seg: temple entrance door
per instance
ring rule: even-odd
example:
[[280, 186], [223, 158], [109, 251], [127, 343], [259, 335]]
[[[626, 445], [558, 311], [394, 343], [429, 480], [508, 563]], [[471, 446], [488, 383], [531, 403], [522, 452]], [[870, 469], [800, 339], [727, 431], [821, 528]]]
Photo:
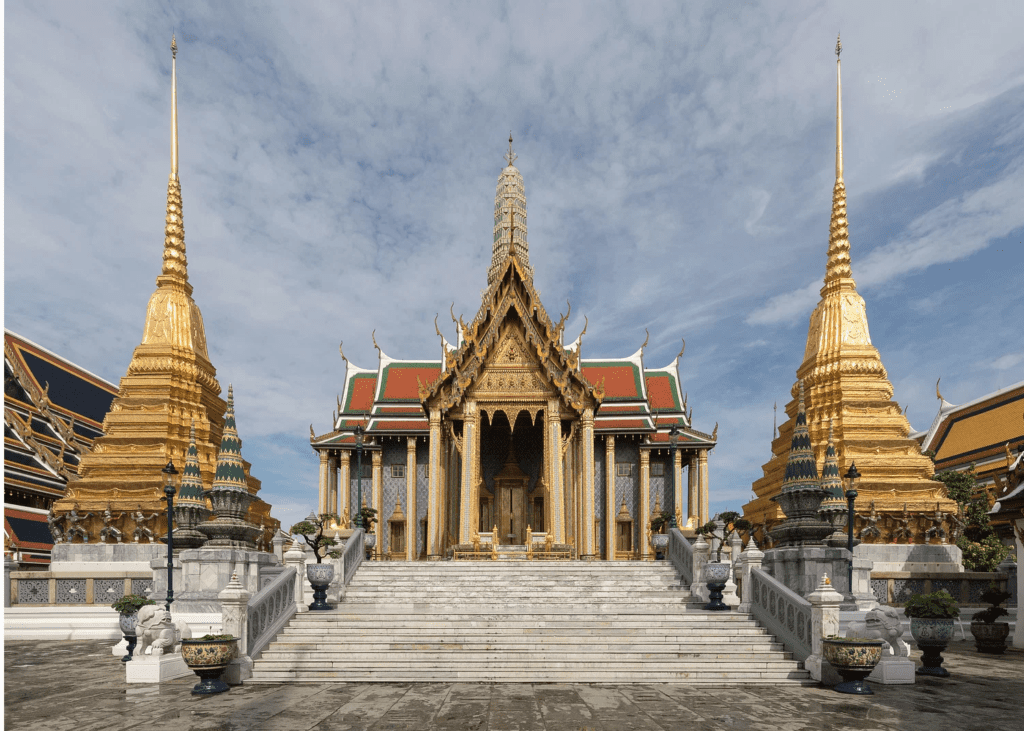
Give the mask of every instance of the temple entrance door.
[[500, 543], [511, 545], [522, 545], [525, 541], [526, 519], [526, 481], [496, 478], [495, 482], [498, 500], [498, 518], [497, 523]]

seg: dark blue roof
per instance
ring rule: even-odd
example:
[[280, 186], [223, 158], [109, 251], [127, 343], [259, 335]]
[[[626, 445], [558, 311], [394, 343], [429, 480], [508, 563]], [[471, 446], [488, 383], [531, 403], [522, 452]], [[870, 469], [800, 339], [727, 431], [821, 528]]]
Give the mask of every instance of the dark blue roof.
[[19, 352], [40, 387], [49, 384], [48, 396], [51, 402], [64, 409], [79, 414], [97, 422], [102, 422], [116, 395], [51, 362], [23, 349]]

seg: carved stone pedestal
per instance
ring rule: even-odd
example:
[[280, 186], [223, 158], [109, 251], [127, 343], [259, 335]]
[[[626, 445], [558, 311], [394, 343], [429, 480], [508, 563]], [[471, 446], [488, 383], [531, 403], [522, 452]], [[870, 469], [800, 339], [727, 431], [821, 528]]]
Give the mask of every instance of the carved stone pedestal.
[[135, 655], [131, 662], [125, 663], [126, 677], [126, 683], [158, 683], [190, 675], [192, 671], [186, 665], [180, 653], [155, 655], [150, 654], [142, 655]]

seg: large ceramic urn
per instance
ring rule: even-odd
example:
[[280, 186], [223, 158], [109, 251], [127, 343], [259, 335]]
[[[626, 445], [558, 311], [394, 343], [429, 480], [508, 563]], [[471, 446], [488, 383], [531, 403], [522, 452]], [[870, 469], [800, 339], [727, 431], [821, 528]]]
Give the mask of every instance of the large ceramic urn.
[[922, 667], [917, 669], [916, 673], [920, 675], [928, 675], [936, 677], [949, 677], [949, 672], [941, 666], [943, 661], [941, 654], [953, 637], [953, 619], [949, 618], [940, 619], [912, 617], [910, 622], [912, 636], [918, 646], [922, 651]]
[[201, 682], [196, 685], [191, 692], [194, 695], [217, 694], [228, 690], [229, 686], [219, 679], [221, 675], [235, 657], [237, 652], [237, 638], [210, 639], [198, 638], [196, 639], [183, 639], [181, 646], [182, 657], [187, 666], [201, 678]]
[[314, 594], [314, 600], [308, 608], [312, 611], [334, 609], [326, 601], [327, 589], [334, 577], [334, 563], [308, 563], [306, 567], [307, 578], [313, 588]]
[[857, 638], [825, 638], [822, 642], [822, 651], [824, 659], [842, 676], [844, 682], [837, 684], [834, 688], [837, 692], [851, 694], [874, 694], [866, 683], [866, 679], [881, 660], [883, 641], [879, 639]]

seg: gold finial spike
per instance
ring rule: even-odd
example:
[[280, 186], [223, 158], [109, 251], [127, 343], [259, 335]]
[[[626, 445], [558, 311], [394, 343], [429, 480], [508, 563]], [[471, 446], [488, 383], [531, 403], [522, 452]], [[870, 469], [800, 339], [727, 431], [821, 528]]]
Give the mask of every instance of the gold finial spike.
[[177, 121], [176, 70], [176, 55], [177, 51], [176, 40], [172, 34], [171, 49], [172, 53], [171, 146], [170, 152], [171, 164], [167, 195], [165, 226], [165, 237], [163, 254], [162, 275], [169, 278], [165, 281], [187, 284], [188, 280], [180, 183], [178, 177], [178, 144]]
[[171, 174], [176, 177], [178, 173], [178, 150], [177, 117], [176, 82], [176, 59], [177, 47], [174, 35], [172, 34], [171, 50], [172, 52], [172, 99], [171, 122]]
[[517, 158], [517, 156], [513, 150], [512, 146], [513, 138], [510, 130], [509, 144], [509, 148], [508, 152], [504, 157], [508, 164], [508, 166], [512, 166]]
[[841, 66], [840, 55], [842, 48], [841, 42], [837, 36], [836, 52], [837, 58], [837, 101], [836, 124], [836, 180], [843, 179], [842, 131], [842, 111], [841, 88]]
[[941, 381], [941, 376], [938, 380], [937, 378], [936, 387], [936, 396], [939, 401], [940, 399], [940, 402], [944, 400], [942, 395], [939, 389], [939, 385]]

